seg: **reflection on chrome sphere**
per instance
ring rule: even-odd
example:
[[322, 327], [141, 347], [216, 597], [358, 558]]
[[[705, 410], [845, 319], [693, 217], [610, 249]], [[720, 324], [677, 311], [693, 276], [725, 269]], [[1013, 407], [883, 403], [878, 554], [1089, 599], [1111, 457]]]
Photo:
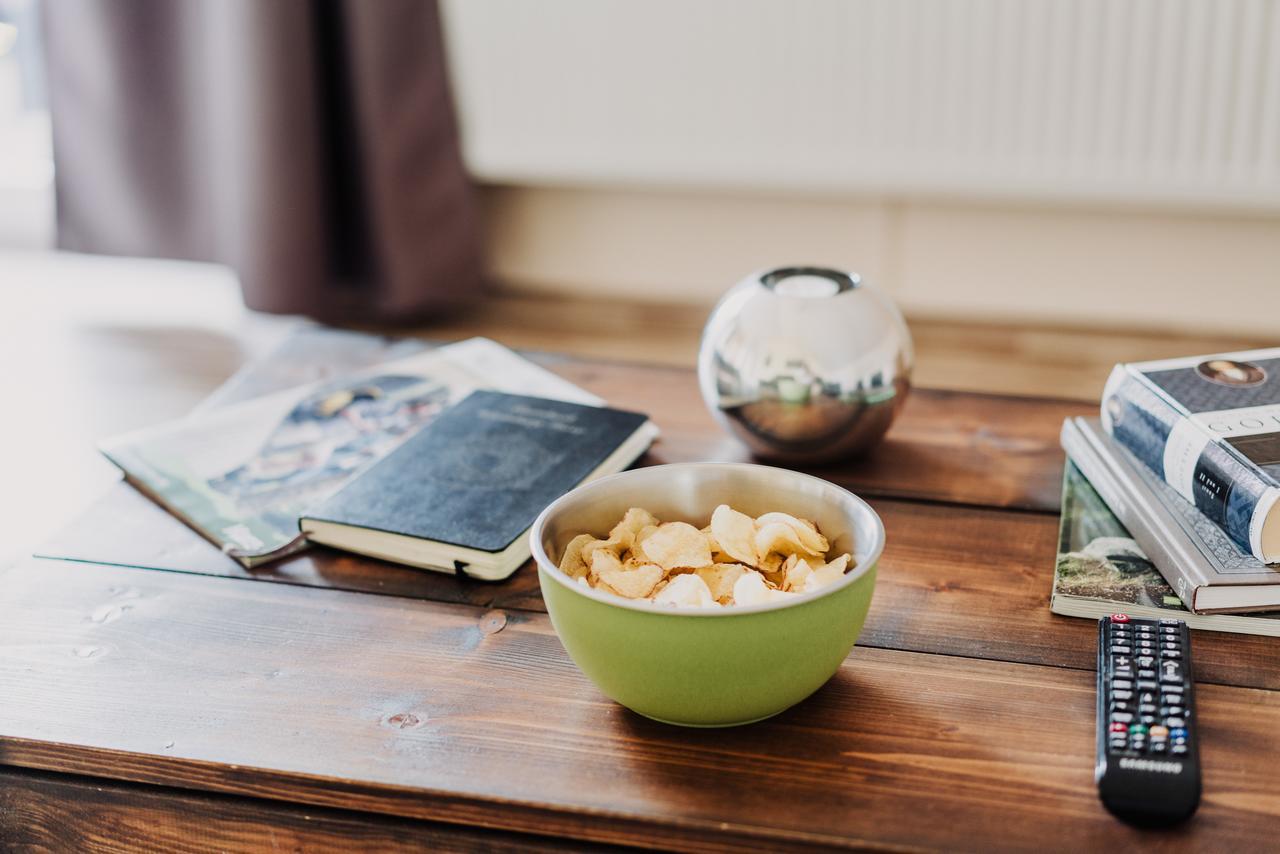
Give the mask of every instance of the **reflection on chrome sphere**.
[[900, 312], [887, 296], [862, 282], [857, 275], [824, 268], [799, 266], [780, 268], [751, 275], [730, 290], [713, 311], [703, 332], [698, 367], [702, 396], [713, 415], [757, 454], [785, 461], [824, 461], [861, 454], [875, 445], [893, 422], [908, 392], [913, 361], [912, 339]]

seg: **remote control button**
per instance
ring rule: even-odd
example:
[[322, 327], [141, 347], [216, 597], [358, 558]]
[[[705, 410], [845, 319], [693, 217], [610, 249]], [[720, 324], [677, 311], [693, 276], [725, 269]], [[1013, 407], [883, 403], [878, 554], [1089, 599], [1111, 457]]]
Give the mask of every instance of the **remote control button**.
[[1145, 724], [1137, 723], [1129, 726], [1129, 731], [1131, 735], [1144, 735], [1148, 732], [1148, 728]]
[[1182, 653], [1178, 650], [1166, 650], [1162, 652], [1162, 658], [1170, 660], [1180, 660], [1182, 657]]
[[1127, 733], [1128, 728], [1125, 723], [1117, 721], [1113, 721], [1110, 726], [1110, 731], [1113, 733]]
[[1150, 727], [1149, 734], [1153, 741], [1166, 739], [1169, 735], [1170, 730], [1165, 726], [1158, 725]]
[[[1188, 736], [1188, 730], [1184, 727], [1171, 727], [1169, 735], [1175, 741], [1185, 741]], [[1130, 729], [1131, 733], [1133, 728], [1131, 725]]]
[[1161, 644], [1161, 650], [1180, 652], [1181, 650], [1181, 645], [1177, 643], [1165, 641]]
[[1180, 706], [1167, 706], [1161, 709], [1161, 714], [1167, 717], [1172, 717], [1179, 718], [1185, 715], [1184, 707]]
[[1166, 719], [1165, 723], [1176, 732], [1180, 731], [1185, 733], [1185, 720], [1181, 717], [1174, 716]]
[[1181, 635], [1181, 631], [1179, 627], [1173, 626], [1161, 625], [1160, 630], [1161, 634], [1164, 635], [1180, 637]]
[[1147, 668], [1154, 667], [1156, 659], [1152, 656], [1141, 655], [1136, 658], [1137, 665], [1141, 668]]
[[1173, 744], [1169, 750], [1170, 755], [1183, 755], [1188, 753], [1188, 747], [1185, 743]]
[[1183, 683], [1183, 672], [1181, 664], [1177, 661], [1165, 661], [1161, 663], [1161, 681], [1167, 683]]
[[1172, 626], [1179, 627], [1182, 625], [1182, 621], [1171, 619], [1162, 619], [1159, 621], [1159, 625], [1164, 626]]
[[1138, 719], [1142, 724], [1149, 725], [1156, 724], [1157, 720], [1158, 720], [1156, 716], [1152, 714], [1141, 714]]
[[1113, 644], [1110, 648], [1110, 653], [1114, 656], [1127, 656], [1131, 654], [1131, 649], [1129, 646]]
[[1119, 691], [1113, 691], [1112, 696], [1114, 700], [1125, 701], [1132, 699], [1132, 692], [1127, 690], [1123, 690]]
[[[1138, 669], [1138, 678], [1141, 680], [1154, 680], [1156, 677], [1156, 672], [1152, 669]], [[1141, 687], [1141, 682], [1138, 683]]]
[[1113, 668], [1112, 673], [1114, 677], [1119, 677], [1127, 679], [1131, 679], [1134, 675], [1134, 672], [1132, 668], [1128, 666], [1118, 666]]
[[1127, 680], [1117, 679], [1112, 682], [1112, 690], [1130, 690], [1132, 687], [1132, 682]]
[[1127, 701], [1115, 701], [1113, 700], [1110, 706], [1111, 712], [1132, 713], [1133, 711], [1133, 704]]
[[1168, 743], [1162, 740], [1163, 741], [1152, 741], [1149, 752], [1152, 754], [1165, 754], [1168, 750]]
[[1153, 692], [1147, 691], [1140, 694], [1138, 700], [1142, 704], [1150, 704], [1156, 702], [1156, 694]]
[[1136, 686], [1140, 691], [1154, 691], [1158, 689], [1158, 683], [1150, 679], [1141, 679]]
[[1131, 713], [1119, 712], [1111, 715], [1114, 730], [1115, 724], [1128, 724], [1133, 720], [1133, 716]]
[[1116, 623], [1127, 623], [1131, 620], [1128, 615], [1120, 613], [1110, 615], [1111, 622]]
[[1138, 707], [1138, 713], [1146, 715], [1154, 715], [1157, 711], [1157, 707], [1153, 704], [1140, 704]]

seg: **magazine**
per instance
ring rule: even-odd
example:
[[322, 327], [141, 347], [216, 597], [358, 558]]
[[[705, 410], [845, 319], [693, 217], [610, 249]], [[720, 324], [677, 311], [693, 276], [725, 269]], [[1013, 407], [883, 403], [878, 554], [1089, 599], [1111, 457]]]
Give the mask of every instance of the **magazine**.
[[247, 568], [305, 548], [298, 527], [298, 516], [328, 498], [472, 390], [484, 388], [596, 405], [602, 401], [490, 340], [479, 337], [337, 377], [211, 410], [103, 442], [100, 450], [123, 471], [130, 482]]
[[1059, 544], [1050, 608], [1056, 614], [1097, 619], [1119, 611], [1140, 618], [1171, 618], [1184, 620], [1191, 628], [1247, 634], [1280, 636], [1280, 613], [1196, 615], [1188, 610], [1158, 570], [1074, 464], [1068, 459], [1064, 474]]

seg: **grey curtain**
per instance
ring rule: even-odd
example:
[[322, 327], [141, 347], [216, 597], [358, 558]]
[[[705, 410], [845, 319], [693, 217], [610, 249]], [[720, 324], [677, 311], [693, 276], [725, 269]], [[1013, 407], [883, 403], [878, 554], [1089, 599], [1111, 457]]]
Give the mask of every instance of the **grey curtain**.
[[410, 320], [467, 302], [483, 288], [477, 200], [462, 165], [435, 0], [46, 0], [43, 13], [55, 155], [59, 246], [74, 251], [220, 261], [238, 270], [248, 306], [267, 311], [306, 314], [328, 320]]

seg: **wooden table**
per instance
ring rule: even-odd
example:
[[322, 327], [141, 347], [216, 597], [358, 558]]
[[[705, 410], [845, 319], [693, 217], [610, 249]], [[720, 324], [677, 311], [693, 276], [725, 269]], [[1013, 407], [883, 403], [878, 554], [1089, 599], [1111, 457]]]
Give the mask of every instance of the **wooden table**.
[[[1093, 409], [1079, 402], [916, 390], [886, 443], [865, 461], [814, 471], [867, 497], [886, 522], [888, 539], [872, 609], [860, 642], [834, 679], [810, 699], [768, 722], [730, 730], [683, 730], [642, 719], [602, 697], [565, 656], [546, 617], [531, 566], [504, 583], [486, 584], [318, 550], [250, 573], [225, 557], [126, 486], [118, 486], [32, 559], [6, 570], [0, 600], [0, 847], [217, 849], [550, 848], [637, 845], [697, 850], [861, 847], [975, 849], [1273, 849], [1280, 820], [1280, 778], [1272, 766], [1280, 734], [1280, 658], [1273, 638], [1195, 633], [1205, 796], [1195, 820], [1172, 832], [1139, 832], [1113, 820], [1098, 803], [1093, 785], [1094, 627], [1089, 621], [1051, 616], [1047, 602], [1053, 570], [1062, 457], [1056, 437], [1063, 418]], [[650, 412], [665, 433], [642, 463], [746, 459], [744, 450], [712, 425], [688, 370], [541, 357], [556, 372], [621, 406]]]

